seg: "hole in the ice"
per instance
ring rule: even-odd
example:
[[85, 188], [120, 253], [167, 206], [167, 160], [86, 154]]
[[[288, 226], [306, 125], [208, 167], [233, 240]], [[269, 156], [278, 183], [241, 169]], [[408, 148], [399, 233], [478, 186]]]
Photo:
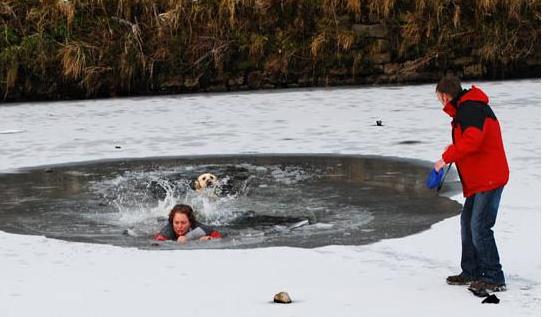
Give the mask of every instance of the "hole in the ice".
[[[237, 156], [213, 156], [104, 161], [34, 168], [17, 173], [0, 175], [0, 230], [17, 233], [41, 235], [60, 239], [146, 248], [236, 248], [280, 246], [315, 247], [334, 244], [356, 245], [374, 242], [386, 238], [396, 238], [425, 230], [438, 221], [458, 213], [460, 205], [445, 197], [438, 196], [424, 187], [424, 182], [429, 165], [422, 162], [371, 156], [313, 155], [241, 155]], [[225, 236], [222, 240], [191, 242], [181, 246], [175, 242], [154, 244], [151, 237], [166, 223], [169, 210], [176, 202], [192, 205], [200, 222], [213, 226]], [[219, 176], [218, 184], [201, 192], [194, 191], [193, 181], [205, 171]], [[454, 183], [447, 183], [444, 190], [457, 191], [459, 187]]]

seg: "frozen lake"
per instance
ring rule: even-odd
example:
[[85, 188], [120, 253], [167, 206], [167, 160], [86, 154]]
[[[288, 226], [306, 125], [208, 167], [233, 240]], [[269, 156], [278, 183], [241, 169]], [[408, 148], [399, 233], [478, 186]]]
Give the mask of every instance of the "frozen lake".
[[[172, 313], [169, 303], [185, 298], [183, 312], [192, 315], [255, 316], [308, 315], [378, 316], [419, 315], [540, 316], [541, 204], [541, 89], [540, 80], [476, 83], [490, 95], [490, 103], [501, 124], [512, 177], [504, 192], [495, 231], [508, 286], [508, 292], [497, 294], [502, 301], [498, 306], [483, 305], [463, 288], [444, 285], [444, 277], [459, 272], [460, 248], [459, 217], [452, 217], [433, 225], [430, 230], [399, 239], [389, 239], [363, 246], [333, 246], [310, 249], [281, 247], [240, 250], [187, 250], [153, 251], [62, 241], [41, 237], [0, 232], [0, 282], [0, 316], [91, 316], [108, 314], [142, 316]], [[0, 105], [0, 172], [8, 173], [24, 167], [94, 160], [166, 156], [289, 153], [318, 153], [392, 156], [426, 161], [429, 168], [450, 141], [450, 118], [443, 113], [435, 98], [433, 85], [274, 91], [253, 93], [195, 95]], [[275, 292], [288, 290], [295, 300], [295, 304], [281, 307], [268, 303]], [[460, 194], [449, 198], [463, 203]], [[376, 120], [382, 120], [383, 126], [375, 126]]]

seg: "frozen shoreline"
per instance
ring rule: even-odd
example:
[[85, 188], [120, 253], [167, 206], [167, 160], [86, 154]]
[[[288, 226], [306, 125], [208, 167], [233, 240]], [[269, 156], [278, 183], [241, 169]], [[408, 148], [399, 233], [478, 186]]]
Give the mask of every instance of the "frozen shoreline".
[[[191, 315], [274, 316], [280, 312], [298, 316], [333, 314], [350, 316], [431, 315], [456, 316], [463, 313], [493, 316], [540, 316], [541, 205], [540, 144], [540, 80], [480, 83], [490, 97], [492, 106], [501, 123], [511, 171], [511, 179], [504, 193], [495, 231], [509, 290], [498, 295], [502, 301], [499, 305], [483, 305], [463, 288], [444, 285], [444, 276], [459, 271], [460, 246], [459, 217], [450, 218], [417, 235], [360, 246], [332, 246], [314, 249], [280, 248], [241, 250], [168, 251], [158, 252], [61, 241], [32, 236], [13, 235], [1, 232], [0, 262], [0, 315], [83, 316], [125, 314], [140, 316], [171, 313], [175, 302], [180, 304], [183, 312]], [[0, 171], [7, 172], [21, 167], [123, 157], [258, 153], [331, 153], [397, 156], [433, 162], [450, 139], [449, 120], [434, 99], [433, 85], [336, 89], [278, 93], [198, 95], [64, 102], [46, 105], [34, 104], [0, 107], [0, 131], [12, 132], [0, 135]], [[295, 301], [294, 305], [280, 306], [270, 304], [274, 293], [288, 290]], [[383, 120], [384, 127], [374, 127], [375, 120]], [[462, 203], [463, 199], [458, 195], [452, 198]], [[405, 144], [405, 140], [422, 143]]]

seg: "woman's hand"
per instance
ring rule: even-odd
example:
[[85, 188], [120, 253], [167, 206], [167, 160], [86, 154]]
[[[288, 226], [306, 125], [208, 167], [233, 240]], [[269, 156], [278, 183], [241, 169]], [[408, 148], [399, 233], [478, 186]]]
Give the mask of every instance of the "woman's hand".
[[206, 240], [212, 240], [212, 237], [211, 237], [207, 235], [208, 236], [204, 236], [198, 239], [203, 241]]
[[179, 243], [183, 243], [187, 242], [187, 238], [184, 236], [180, 236], [177, 238], [177, 242]]

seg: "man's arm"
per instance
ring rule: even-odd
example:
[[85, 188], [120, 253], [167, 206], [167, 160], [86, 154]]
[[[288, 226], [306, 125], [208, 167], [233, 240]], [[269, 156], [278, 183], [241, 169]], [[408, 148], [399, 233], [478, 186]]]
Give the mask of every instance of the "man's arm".
[[484, 130], [483, 128], [486, 117], [481, 104], [473, 102], [471, 103], [468, 102], [458, 110], [457, 116], [462, 132], [460, 137], [443, 152], [442, 158], [445, 163], [452, 163], [462, 159], [465, 156], [478, 150], [480, 147], [484, 139]]
[[462, 133], [462, 137], [455, 144], [451, 144], [447, 149], [442, 155], [442, 159], [443, 159], [445, 163], [451, 163], [456, 162], [461, 159], [465, 156], [478, 150], [484, 138], [483, 131], [476, 128], [469, 128], [464, 132]]

